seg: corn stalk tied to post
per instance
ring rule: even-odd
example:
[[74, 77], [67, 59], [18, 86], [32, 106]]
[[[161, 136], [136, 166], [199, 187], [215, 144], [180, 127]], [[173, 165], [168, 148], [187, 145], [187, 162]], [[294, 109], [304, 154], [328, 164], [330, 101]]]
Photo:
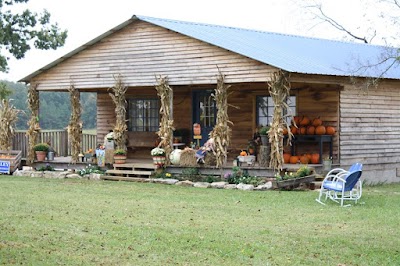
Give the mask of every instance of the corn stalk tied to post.
[[113, 101], [115, 105], [115, 109], [116, 121], [113, 131], [114, 135], [114, 140], [116, 144], [117, 149], [121, 149], [126, 150], [126, 133], [127, 129], [126, 120], [126, 104], [127, 106], [126, 95], [127, 88], [124, 84], [122, 80], [122, 75], [118, 74], [120, 75], [114, 76], [115, 84], [112, 88], [111, 86], [112, 93], [109, 94]]
[[15, 125], [18, 119], [18, 113], [21, 111], [17, 109], [11, 104], [11, 100], [3, 99], [0, 102], [0, 150], [7, 150], [7, 151], [11, 150], [12, 146], [12, 140], [15, 133]]
[[173, 94], [172, 88], [169, 86], [168, 77], [164, 77], [160, 76], [161, 77], [156, 78], [158, 84], [155, 87], [157, 91], [157, 95], [159, 96], [160, 100], [160, 113], [161, 117], [160, 122], [160, 127], [157, 133], [161, 140], [158, 146], [165, 150], [166, 158], [166, 165], [170, 165], [170, 160], [169, 158], [172, 151], [172, 140], [174, 128], [173, 123], [171, 106]]
[[[283, 130], [285, 127], [288, 131], [288, 136], [289, 138], [288, 143], [290, 144], [293, 136], [291, 132], [288, 124], [286, 118], [291, 115], [287, 100], [290, 95], [290, 87], [289, 74], [283, 71], [279, 71], [272, 74], [271, 81], [268, 82], [268, 87], [270, 95], [274, 103], [274, 110], [273, 117], [268, 136], [271, 146], [270, 167], [276, 170], [282, 170], [283, 166], [283, 137], [284, 139]], [[285, 116], [284, 114], [285, 109], [288, 112]]]
[[215, 157], [216, 155], [216, 166], [219, 168], [223, 166], [227, 159], [227, 148], [230, 144], [231, 140], [231, 129], [228, 124], [234, 124], [229, 120], [228, 111], [228, 91], [231, 85], [226, 85], [224, 76], [219, 70], [219, 74], [217, 78], [217, 87], [214, 92], [213, 97], [216, 103], [217, 113], [216, 124], [213, 129], [210, 133], [210, 137], [214, 140], [215, 147], [214, 152]]
[[79, 154], [81, 151], [81, 137], [82, 129], [81, 114], [80, 93], [72, 83], [68, 90], [70, 94], [71, 112], [70, 121], [68, 127], [68, 133], [71, 145], [71, 149], [72, 163], [75, 163], [79, 161]]
[[28, 141], [27, 159], [26, 161], [29, 166], [34, 162], [35, 157], [34, 148], [38, 140], [38, 136], [40, 131], [39, 120], [39, 93], [37, 90], [38, 84], [33, 83], [28, 87], [27, 99], [28, 107], [31, 113], [30, 118], [27, 123], [28, 127], [26, 134]]

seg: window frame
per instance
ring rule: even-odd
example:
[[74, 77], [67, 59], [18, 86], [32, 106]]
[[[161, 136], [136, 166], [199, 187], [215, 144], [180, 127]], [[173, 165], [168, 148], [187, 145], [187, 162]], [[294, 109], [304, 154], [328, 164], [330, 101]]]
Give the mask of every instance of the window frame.
[[[269, 126], [272, 121], [273, 114], [273, 110], [274, 106], [273, 105], [273, 101], [271, 106], [267, 105], [267, 116], [261, 116], [267, 118], [267, 122], [265, 123], [260, 123], [260, 113], [259, 108], [260, 102], [260, 98], [267, 97], [268, 99], [267, 103], [269, 103], [269, 100], [273, 100], [272, 99], [270, 95], [256, 95], [256, 99], [255, 112], [256, 115], [255, 120], [256, 127], [263, 126]], [[289, 107], [292, 111], [292, 116], [295, 116], [297, 112], [297, 95], [294, 94], [289, 96], [287, 101], [291, 100], [290, 101], [290, 103]], [[269, 115], [268, 109], [271, 108], [271, 110], [272, 108], [271, 115]], [[287, 121], [290, 125], [290, 118], [289, 117]], [[287, 114], [287, 110], [285, 110], [284, 114]]]
[[[127, 100], [127, 110], [126, 115], [128, 131], [131, 132], [156, 132], [159, 130], [160, 116], [159, 112], [160, 108], [160, 102], [159, 98], [155, 97], [128, 97]], [[132, 107], [134, 104], [131, 102], [136, 102], [136, 106], [141, 104], [144, 106], [146, 101], [151, 102], [149, 107], [138, 109], [137, 107], [135, 112]], [[136, 121], [142, 118], [142, 125]], [[155, 107], [152, 106], [156, 103]], [[155, 119], [157, 121], [151, 121]], [[136, 113], [134, 116], [134, 112]], [[134, 119], [136, 122], [135, 124]]]

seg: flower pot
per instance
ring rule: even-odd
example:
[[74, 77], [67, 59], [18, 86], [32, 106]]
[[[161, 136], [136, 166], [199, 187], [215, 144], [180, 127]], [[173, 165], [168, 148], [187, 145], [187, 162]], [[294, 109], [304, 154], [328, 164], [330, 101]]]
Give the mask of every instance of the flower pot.
[[266, 135], [260, 135], [261, 139], [261, 141], [262, 145], [266, 146], [269, 145], [268, 136]]
[[114, 163], [117, 164], [124, 164], [126, 162], [127, 156], [125, 155], [114, 155]]
[[288, 189], [292, 189], [298, 187], [301, 183], [305, 183], [308, 184], [314, 181], [315, 181], [315, 175], [313, 174], [311, 175], [299, 178], [295, 178], [291, 179], [276, 181], [276, 183], [278, 188]]
[[44, 161], [46, 157], [47, 153], [46, 151], [35, 151], [37, 161]]
[[160, 167], [164, 166], [165, 162], [165, 156], [153, 156], [153, 161], [154, 165], [158, 166], [156, 167]]

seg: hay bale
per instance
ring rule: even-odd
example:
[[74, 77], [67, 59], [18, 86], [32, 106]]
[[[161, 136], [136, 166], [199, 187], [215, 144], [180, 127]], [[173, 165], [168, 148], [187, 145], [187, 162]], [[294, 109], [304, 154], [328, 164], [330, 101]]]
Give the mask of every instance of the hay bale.
[[217, 164], [217, 160], [216, 155], [212, 152], [207, 152], [206, 157], [205, 155], [204, 165], [207, 166], [216, 166]]
[[192, 167], [197, 166], [197, 161], [195, 156], [196, 152], [196, 151], [190, 148], [184, 148], [186, 149], [182, 150], [180, 157], [180, 166], [185, 166]]

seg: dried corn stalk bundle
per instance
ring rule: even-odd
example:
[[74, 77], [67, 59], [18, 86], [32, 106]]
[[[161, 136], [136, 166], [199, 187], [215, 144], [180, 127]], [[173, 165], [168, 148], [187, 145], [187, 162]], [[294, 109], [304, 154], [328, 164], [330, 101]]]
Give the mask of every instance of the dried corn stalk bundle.
[[13, 106], [10, 101], [12, 100], [10, 100], [2, 99], [0, 103], [0, 150], [11, 150], [12, 146], [12, 140], [15, 133], [15, 126], [16, 122], [18, 119], [18, 114], [20, 111]]
[[157, 133], [161, 140], [158, 147], [162, 147], [165, 151], [166, 157], [166, 165], [170, 165], [170, 155], [172, 151], [172, 143], [173, 131], [174, 131], [171, 106], [172, 102], [173, 93], [172, 89], [169, 85], [167, 77], [161, 77], [161, 76], [157, 78], [157, 83], [156, 87], [157, 93], [160, 99], [160, 113], [161, 117], [160, 124], [160, 128]]
[[27, 95], [27, 99], [28, 107], [31, 113], [31, 116], [28, 122], [27, 121], [28, 129], [26, 135], [28, 139], [27, 160], [26, 160], [28, 165], [32, 164], [35, 158], [34, 147], [38, 141], [38, 137], [40, 129], [39, 122], [39, 93], [37, 89], [38, 84], [30, 84]]
[[75, 163], [79, 161], [79, 154], [81, 150], [81, 144], [80, 146], [82, 129], [81, 114], [80, 93], [72, 83], [68, 90], [70, 94], [71, 112], [70, 121], [68, 127], [68, 133], [71, 145], [71, 149], [72, 163]]
[[127, 104], [125, 95], [128, 88], [123, 84], [121, 75], [116, 76], [118, 77], [114, 77], [115, 84], [111, 89], [113, 93], [109, 93], [109, 94], [113, 101], [115, 105], [116, 122], [113, 131], [114, 135], [114, 139], [116, 143], [117, 149], [121, 149], [126, 150], [126, 133], [127, 129], [126, 120], [126, 106]]
[[227, 147], [229, 146], [231, 139], [231, 129], [228, 124], [228, 123], [232, 124], [228, 116], [228, 92], [229, 86], [225, 84], [224, 77], [219, 70], [219, 75], [217, 79], [217, 87], [213, 95], [216, 105], [218, 111], [217, 112], [216, 124], [213, 129], [210, 133], [210, 138], [214, 138], [215, 147], [214, 154], [216, 158], [216, 166], [219, 168], [223, 166], [227, 159]]
[[286, 117], [292, 115], [289, 113], [288, 115], [284, 115], [284, 110], [291, 111], [287, 104], [287, 100], [290, 95], [290, 86], [289, 77], [288, 73], [281, 71], [274, 73], [272, 77], [270, 82], [268, 82], [268, 87], [271, 98], [272, 97], [274, 104], [274, 112], [272, 122], [269, 133], [269, 141], [271, 145], [270, 167], [276, 170], [282, 170], [283, 162], [283, 129], [287, 127], [289, 134], [289, 139], [288, 143], [290, 143], [293, 135], [290, 132], [289, 126], [286, 121]]

